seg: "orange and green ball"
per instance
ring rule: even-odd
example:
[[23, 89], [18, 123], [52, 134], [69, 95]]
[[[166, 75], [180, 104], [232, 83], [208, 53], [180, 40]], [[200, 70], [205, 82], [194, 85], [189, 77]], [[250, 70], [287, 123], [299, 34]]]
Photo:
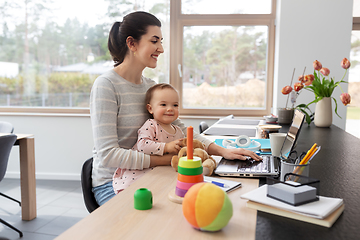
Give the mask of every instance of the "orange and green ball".
[[183, 213], [188, 222], [195, 228], [204, 231], [217, 231], [221, 229], [226, 226], [231, 218], [233, 213], [233, 209], [232, 204], [226, 192], [219, 187], [211, 183], [202, 182], [194, 185], [188, 190], [184, 197], [182, 205], [183, 209]]

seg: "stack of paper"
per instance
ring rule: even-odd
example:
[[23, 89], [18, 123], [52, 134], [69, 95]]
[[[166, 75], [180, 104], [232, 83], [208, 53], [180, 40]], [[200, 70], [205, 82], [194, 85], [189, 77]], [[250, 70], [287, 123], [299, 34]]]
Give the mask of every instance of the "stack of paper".
[[344, 209], [344, 204], [342, 199], [325, 197], [319, 196], [319, 201], [317, 201], [298, 206], [293, 206], [271, 198], [267, 197], [267, 185], [264, 185], [254, 190], [242, 195], [241, 198], [248, 199], [247, 206], [248, 207], [278, 215], [295, 219], [323, 226], [330, 227], [342, 213]]

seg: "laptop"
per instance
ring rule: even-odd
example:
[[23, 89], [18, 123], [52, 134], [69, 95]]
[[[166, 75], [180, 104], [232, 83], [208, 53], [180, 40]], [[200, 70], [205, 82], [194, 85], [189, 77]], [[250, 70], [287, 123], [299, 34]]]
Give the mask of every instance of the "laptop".
[[215, 174], [222, 176], [249, 177], [262, 177], [273, 176], [275, 177], [279, 175], [280, 159], [286, 158], [294, 149], [302, 127], [305, 117], [305, 115], [300, 111], [296, 109], [294, 115], [291, 126], [290, 126], [283, 144], [281, 150], [281, 158], [275, 156], [269, 155], [261, 155], [263, 159], [262, 161], [256, 161], [252, 159], [244, 160], [228, 160], [224, 158], [221, 159], [216, 169], [215, 170]]

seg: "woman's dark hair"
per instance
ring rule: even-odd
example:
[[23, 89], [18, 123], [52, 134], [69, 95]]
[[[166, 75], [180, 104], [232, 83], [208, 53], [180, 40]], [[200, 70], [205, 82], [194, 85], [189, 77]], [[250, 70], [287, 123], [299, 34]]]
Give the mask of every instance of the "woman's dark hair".
[[128, 49], [126, 41], [130, 35], [135, 41], [139, 41], [143, 35], [147, 33], [148, 26], [156, 26], [161, 27], [161, 22], [153, 15], [146, 12], [138, 11], [129, 14], [124, 17], [122, 22], [115, 22], [112, 27], [109, 34], [108, 43], [108, 48], [115, 64], [114, 67], [122, 63], [127, 53]]

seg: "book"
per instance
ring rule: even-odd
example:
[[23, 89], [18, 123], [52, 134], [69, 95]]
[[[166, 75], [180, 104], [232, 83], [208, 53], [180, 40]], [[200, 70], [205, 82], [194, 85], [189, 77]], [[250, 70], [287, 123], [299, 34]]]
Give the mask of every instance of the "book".
[[241, 198], [248, 199], [248, 206], [254, 208], [258, 210], [267, 212], [278, 215], [295, 219], [312, 223], [328, 227], [331, 227], [332, 225], [341, 214], [344, 209], [344, 204], [342, 199], [338, 198], [334, 198], [319, 196], [319, 201], [309, 203], [298, 206], [293, 206], [282, 202], [272, 198], [266, 196], [267, 192], [267, 185], [263, 185], [263, 186], [242, 195]]
[[267, 212], [272, 214], [281, 216], [289, 218], [314, 224], [330, 228], [333, 224], [338, 218], [344, 210], [344, 204], [340, 205], [340, 207], [338, 208], [327, 217], [323, 219], [321, 219], [310, 217], [304, 215], [289, 211], [283, 210], [273, 207], [259, 203], [249, 200], [246, 204], [247, 207], [264, 212]]

